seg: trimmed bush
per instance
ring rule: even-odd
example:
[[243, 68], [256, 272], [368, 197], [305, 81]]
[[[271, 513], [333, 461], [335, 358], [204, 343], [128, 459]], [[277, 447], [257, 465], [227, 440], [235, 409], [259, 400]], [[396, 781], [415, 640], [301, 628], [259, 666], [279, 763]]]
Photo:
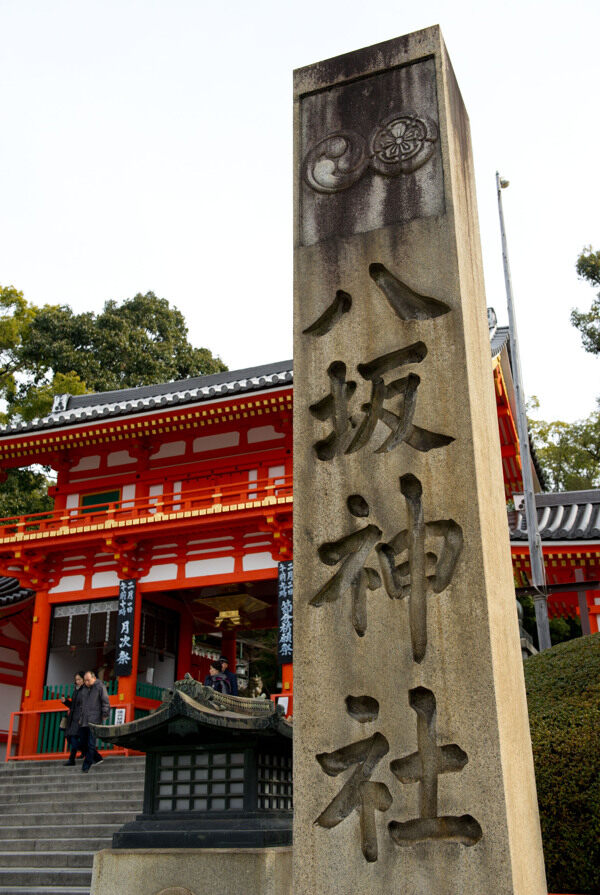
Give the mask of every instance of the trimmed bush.
[[548, 887], [552, 893], [577, 893], [581, 895], [600, 895], [600, 633], [560, 644], [541, 654], [527, 659], [524, 664], [527, 694]]

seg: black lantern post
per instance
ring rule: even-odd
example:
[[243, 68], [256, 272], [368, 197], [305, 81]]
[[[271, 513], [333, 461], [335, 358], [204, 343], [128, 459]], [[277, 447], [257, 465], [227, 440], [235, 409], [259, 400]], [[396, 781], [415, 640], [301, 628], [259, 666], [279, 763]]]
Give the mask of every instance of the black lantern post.
[[292, 727], [270, 701], [227, 696], [205, 687], [186, 675], [156, 712], [126, 724], [99, 728], [103, 740], [147, 753], [143, 813], [113, 835], [113, 848], [227, 848], [289, 846], [292, 842]]

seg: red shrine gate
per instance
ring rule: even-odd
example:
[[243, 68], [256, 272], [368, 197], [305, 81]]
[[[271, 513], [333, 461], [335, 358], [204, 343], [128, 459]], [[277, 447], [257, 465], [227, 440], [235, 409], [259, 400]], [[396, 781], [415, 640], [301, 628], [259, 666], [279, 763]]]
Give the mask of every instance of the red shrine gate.
[[[272, 628], [277, 626], [277, 574], [279, 561], [291, 559], [292, 503], [291, 361], [243, 371], [107, 394], [66, 398], [48, 418], [5, 431], [0, 437], [0, 467], [50, 464], [58, 472], [52, 512], [0, 521], [0, 572], [34, 593], [28, 594], [29, 620], [19, 600], [0, 604], [1, 647], [15, 648], [16, 638], [1, 616], [10, 609], [30, 631], [28, 659], [25, 666], [27, 640], [19, 642], [20, 674], [3, 676], [0, 686], [23, 688], [17, 747], [19, 756], [52, 754], [56, 736], [58, 698], [70, 685], [77, 669], [98, 668], [107, 685], [113, 709], [124, 708], [127, 721], [158, 706], [163, 689], [188, 672], [203, 680], [212, 658], [222, 652], [236, 666], [236, 631]], [[135, 582], [132, 640], [121, 639], [121, 652], [130, 650], [130, 674], [116, 675], [119, 650], [117, 631], [119, 583]], [[215, 649], [193, 650], [193, 634], [220, 633]]]
[[[0, 746], [7, 741], [9, 716], [21, 709], [11, 749], [13, 756], [52, 756], [62, 745], [58, 722], [62, 704], [57, 697], [70, 688], [75, 670], [96, 667], [108, 685], [112, 710], [124, 709], [127, 721], [158, 706], [164, 688], [188, 672], [203, 681], [211, 658], [222, 652], [235, 664], [237, 634], [277, 626], [277, 576], [279, 563], [292, 560], [292, 365], [290, 361], [173, 383], [94, 395], [59, 396], [49, 417], [0, 431], [0, 469], [42, 463], [57, 471], [53, 512], [0, 520], [0, 608]], [[600, 491], [536, 497], [549, 583], [556, 585], [600, 580]], [[491, 344], [501, 452], [507, 498], [523, 489], [507, 348], [507, 329], [491, 327]], [[135, 580], [130, 674], [116, 674], [119, 583]], [[526, 539], [521, 520], [510, 536], [516, 587], [527, 585], [528, 566]], [[549, 615], [577, 614], [581, 605], [575, 592], [554, 592], [549, 600]], [[599, 630], [600, 594], [596, 585], [582, 592], [592, 633]], [[216, 648], [193, 652], [193, 634], [220, 634]], [[283, 693], [292, 696], [292, 665], [282, 665]]]

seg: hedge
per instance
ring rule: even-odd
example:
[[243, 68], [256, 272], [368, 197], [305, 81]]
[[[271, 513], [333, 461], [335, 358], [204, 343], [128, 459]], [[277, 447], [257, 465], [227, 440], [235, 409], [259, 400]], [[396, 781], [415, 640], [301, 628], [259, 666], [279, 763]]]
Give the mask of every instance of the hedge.
[[600, 895], [600, 633], [557, 645], [550, 650], [525, 660], [524, 667], [548, 887], [550, 892], [567, 892], [582, 895]]

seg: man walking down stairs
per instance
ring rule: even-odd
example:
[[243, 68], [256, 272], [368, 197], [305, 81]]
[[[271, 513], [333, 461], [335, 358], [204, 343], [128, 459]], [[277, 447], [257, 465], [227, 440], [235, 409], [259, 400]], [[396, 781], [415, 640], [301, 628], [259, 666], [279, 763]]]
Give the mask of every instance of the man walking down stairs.
[[66, 768], [62, 761], [13, 761], [0, 764], [0, 895], [89, 895], [94, 853], [102, 849], [111, 847], [113, 833], [142, 811], [145, 757], [107, 757], [102, 764], [93, 767], [87, 775], [78, 774], [80, 764]]

